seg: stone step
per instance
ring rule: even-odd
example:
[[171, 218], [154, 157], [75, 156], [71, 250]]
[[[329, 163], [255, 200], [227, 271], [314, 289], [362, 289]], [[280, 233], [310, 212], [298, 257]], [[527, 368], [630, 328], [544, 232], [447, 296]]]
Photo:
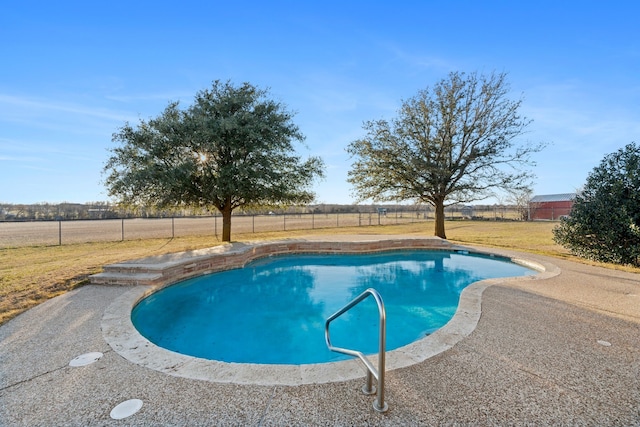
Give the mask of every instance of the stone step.
[[199, 275], [243, 266], [252, 259], [285, 253], [304, 253], [308, 252], [327, 253], [362, 253], [398, 249], [454, 249], [452, 245], [445, 240], [434, 238], [377, 238], [372, 240], [354, 241], [289, 240], [249, 243], [239, 243], [211, 248], [149, 257], [105, 266], [103, 272], [90, 276], [91, 283], [113, 285], [165, 285]]
[[91, 276], [91, 284], [118, 285], [155, 285], [161, 283], [163, 279], [163, 275], [161, 272], [153, 273], [123, 272], [115, 272], [104, 271], [104, 272], [95, 274]]

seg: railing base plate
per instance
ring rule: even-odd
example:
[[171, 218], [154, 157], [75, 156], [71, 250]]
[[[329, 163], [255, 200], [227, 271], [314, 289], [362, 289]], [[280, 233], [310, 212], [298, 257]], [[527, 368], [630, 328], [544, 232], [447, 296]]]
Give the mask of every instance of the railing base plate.
[[362, 390], [365, 395], [372, 395], [376, 394], [377, 390], [375, 386], [372, 386], [369, 390], [366, 385], [362, 387]]
[[373, 403], [373, 409], [378, 412], [382, 413], [387, 412], [388, 408], [388, 406], [386, 402], [384, 403], [382, 408], [381, 409], [378, 405], [378, 403], [376, 399]]

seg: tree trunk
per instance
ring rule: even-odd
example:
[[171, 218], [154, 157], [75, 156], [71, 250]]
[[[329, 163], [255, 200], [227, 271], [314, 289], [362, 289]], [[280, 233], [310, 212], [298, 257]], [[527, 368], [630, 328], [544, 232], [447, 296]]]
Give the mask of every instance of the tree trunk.
[[228, 203], [222, 211], [221, 211], [223, 219], [223, 223], [222, 240], [224, 242], [231, 242], [231, 219], [232, 209]]
[[444, 198], [443, 200], [438, 199], [435, 203], [435, 236], [442, 238], [442, 239], [446, 239], [445, 228]]

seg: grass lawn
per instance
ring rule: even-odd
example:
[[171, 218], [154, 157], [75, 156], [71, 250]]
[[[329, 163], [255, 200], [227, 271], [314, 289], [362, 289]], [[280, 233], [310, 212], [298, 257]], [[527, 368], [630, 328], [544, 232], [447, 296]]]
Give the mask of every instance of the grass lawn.
[[[0, 249], [0, 325], [22, 312], [48, 299], [87, 283], [89, 275], [100, 272], [103, 265], [149, 256], [215, 246], [223, 243], [212, 236], [201, 237], [194, 236], [171, 239], [151, 239], [104, 243], [89, 243], [58, 246], [42, 246]], [[552, 229], [557, 224], [549, 222], [450, 221], [446, 223], [448, 240], [458, 243], [508, 248], [565, 258], [572, 258], [567, 251], [552, 241]], [[232, 236], [235, 241], [248, 241], [289, 238], [312, 235], [359, 234], [403, 234], [411, 236], [433, 236], [434, 222], [384, 226], [352, 227], [264, 233], [238, 234]]]

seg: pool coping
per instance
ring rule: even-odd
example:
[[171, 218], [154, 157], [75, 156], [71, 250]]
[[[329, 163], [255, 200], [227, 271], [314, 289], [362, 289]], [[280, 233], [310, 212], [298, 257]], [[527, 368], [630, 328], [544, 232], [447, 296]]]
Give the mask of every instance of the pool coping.
[[[451, 348], [474, 331], [481, 316], [482, 294], [487, 287], [509, 281], [525, 281], [545, 279], [560, 274], [556, 265], [500, 255], [492, 252], [455, 245], [438, 238], [391, 238], [360, 241], [298, 240], [281, 240], [265, 242], [231, 244], [205, 250], [185, 252], [136, 260], [105, 267], [105, 274], [92, 276], [92, 282], [134, 286], [114, 300], [104, 312], [101, 323], [103, 337], [113, 350], [132, 363], [174, 376], [215, 382], [251, 385], [290, 385], [315, 384], [344, 381], [362, 377], [365, 372], [363, 364], [356, 359], [329, 363], [298, 365], [276, 365], [241, 363], [230, 363], [187, 356], [158, 347], [138, 333], [131, 321], [131, 311], [138, 301], [161, 288], [190, 277], [242, 266], [255, 259], [285, 253], [361, 253], [405, 249], [444, 250], [477, 254], [507, 259], [538, 271], [536, 275], [484, 280], [471, 284], [463, 290], [456, 313], [447, 324], [432, 334], [410, 344], [386, 353], [386, 371], [407, 367], [422, 362]], [[377, 357], [371, 356], [372, 363], [377, 363]], [[108, 275], [110, 271], [115, 273], [110, 279]]]

